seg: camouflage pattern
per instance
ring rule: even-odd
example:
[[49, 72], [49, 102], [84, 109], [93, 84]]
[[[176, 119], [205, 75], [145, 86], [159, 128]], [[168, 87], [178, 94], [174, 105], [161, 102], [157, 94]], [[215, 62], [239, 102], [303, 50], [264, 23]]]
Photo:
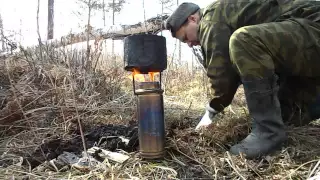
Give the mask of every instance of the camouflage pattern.
[[279, 97], [280, 100], [287, 100], [290, 95], [291, 102], [286, 103], [291, 105], [299, 103], [307, 108], [310, 103], [315, 100], [317, 94], [320, 94], [320, 18], [320, 2], [304, 0], [218, 0], [210, 5], [206, 8], [201, 10], [201, 20], [199, 26], [199, 37], [204, 57], [204, 65], [207, 69], [207, 74], [210, 79], [212, 90], [212, 99], [209, 105], [218, 111], [220, 111], [230, 104], [238, 87], [243, 80], [260, 79], [264, 78], [276, 73], [281, 77], [283, 85], [281, 85], [279, 96], [285, 96], [286, 98]]

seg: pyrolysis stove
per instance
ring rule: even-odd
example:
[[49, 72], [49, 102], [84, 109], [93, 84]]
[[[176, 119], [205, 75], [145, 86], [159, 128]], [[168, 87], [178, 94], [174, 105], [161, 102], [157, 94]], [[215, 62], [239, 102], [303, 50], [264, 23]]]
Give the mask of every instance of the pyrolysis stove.
[[164, 110], [163, 105], [163, 91], [161, 87], [161, 72], [167, 68], [167, 59], [166, 40], [163, 36], [144, 34], [127, 36], [124, 40], [124, 54], [125, 70], [132, 72], [133, 91], [137, 98], [137, 112], [139, 135], [139, 149], [141, 157], [147, 159], [156, 159], [164, 157], [165, 135]]

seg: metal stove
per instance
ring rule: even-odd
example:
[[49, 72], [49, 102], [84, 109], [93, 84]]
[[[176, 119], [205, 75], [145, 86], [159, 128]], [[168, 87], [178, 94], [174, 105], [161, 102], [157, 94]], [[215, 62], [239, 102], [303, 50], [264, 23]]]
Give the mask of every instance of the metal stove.
[[[124, 40], [124, 66], [125, 70], [133, 72], [132, 82], [133, 84], [133, 91], [137, 98], [137, 113], [139, 140], [139, 149], [141, 157], [147, 159], [157, 159], [162, 158], [165, 154], [165, 127], [164, 114], [163, 93], [161, 81], [161, 74], [167, 67], [167, 58], [166, 39], [162, 36], [146, 34], [127, 36]], [[138, 82], [136, 75], [149, 75], [149, 81], [144, 78]]]

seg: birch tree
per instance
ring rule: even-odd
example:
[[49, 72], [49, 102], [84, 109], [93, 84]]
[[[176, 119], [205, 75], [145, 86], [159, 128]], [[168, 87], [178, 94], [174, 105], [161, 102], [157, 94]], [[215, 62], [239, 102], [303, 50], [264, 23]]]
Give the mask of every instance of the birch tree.
[[[108, 0], [113, 2], [109, 2], [108, 5], [108, 10], [110, 10], [111, 8], [112, 12], [112, 24], [115, 25], [115, 14], [121, 12], [121, 11], [123, 8], [123, 6], [126, 1], [124, 0]], [[112, 40], [112, 56], [114, 53], [114, 40]]]
[[91, 64], [90, 61], [90, 54], [89, 37], [90, 33], [92, 30], [91, 22], [91, 18], [93, 11], [99, 10], [100, 12], [102, 9], [103, 13], [103, 14], [104, 26], [105, 24], [105, 12], [109, 12], [111, 9], [113, 13], [113, 23], [114, 25], [115, 14], [121, 11], [125, 2], [125, 0], [113, 0], [110, 2], [111, 0], [77, 0], [80, 2], [85, 5], [85, 7], [87, 10], [87, 23], [86, 27], [87, 43], [87, 51], [86, 53], [87, 65]]
[[39, 24], [39, 20], [40, 4], [40, 0], [38, 0], [37, 7], [36, 19], [37, 21], [37, 30], [38, 38], [39, 48], [40, 54], [40, 58], [41, 62], [43, 60], [42, 45], [40, 31]]
[[90, 33], [92, 30], [91, 21], [92, 11], [94, 10], [98, 10], [103, 8], [103, 4], [98, 0], [77, 0], [80, 2], [84, 4], [86, 9], [87, 9], [87, 18], [86, 31], [85, 29], [86, 35], [87, 46], [86, 55], [86, 62], [82, 62], [82, 65], [85, 65], [86, 63], [86, 68], [91, 68], [90, 51], [90, 46], [89, 41], [90, 41], [89, 37]]
[[5, 50], [5, 42], [4, 38], [3, 25], [3, 21], [0, 13], [0, 35], [1, 47], [2, 45], [0, 52], [6, 51]]
[[47, 40], [53, 39], [54, 35], [54, 0], [48, 0], [48, 19], [47, 34]]

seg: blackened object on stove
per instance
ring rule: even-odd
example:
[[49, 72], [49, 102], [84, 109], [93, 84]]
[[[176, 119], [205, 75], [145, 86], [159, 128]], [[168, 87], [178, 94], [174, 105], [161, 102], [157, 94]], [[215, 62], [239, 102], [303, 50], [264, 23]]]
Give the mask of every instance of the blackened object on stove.
[[133, 71], [134, 68], [142, 73], [155, 72], [161, 72], [167, 68], [167, 56], [166, 41], [165, 37], [156, 35], [146, 34], [138, 34], [136, 35], [129, 36], [124, 39], [124, 56], [125, 70], [129, 71]]

